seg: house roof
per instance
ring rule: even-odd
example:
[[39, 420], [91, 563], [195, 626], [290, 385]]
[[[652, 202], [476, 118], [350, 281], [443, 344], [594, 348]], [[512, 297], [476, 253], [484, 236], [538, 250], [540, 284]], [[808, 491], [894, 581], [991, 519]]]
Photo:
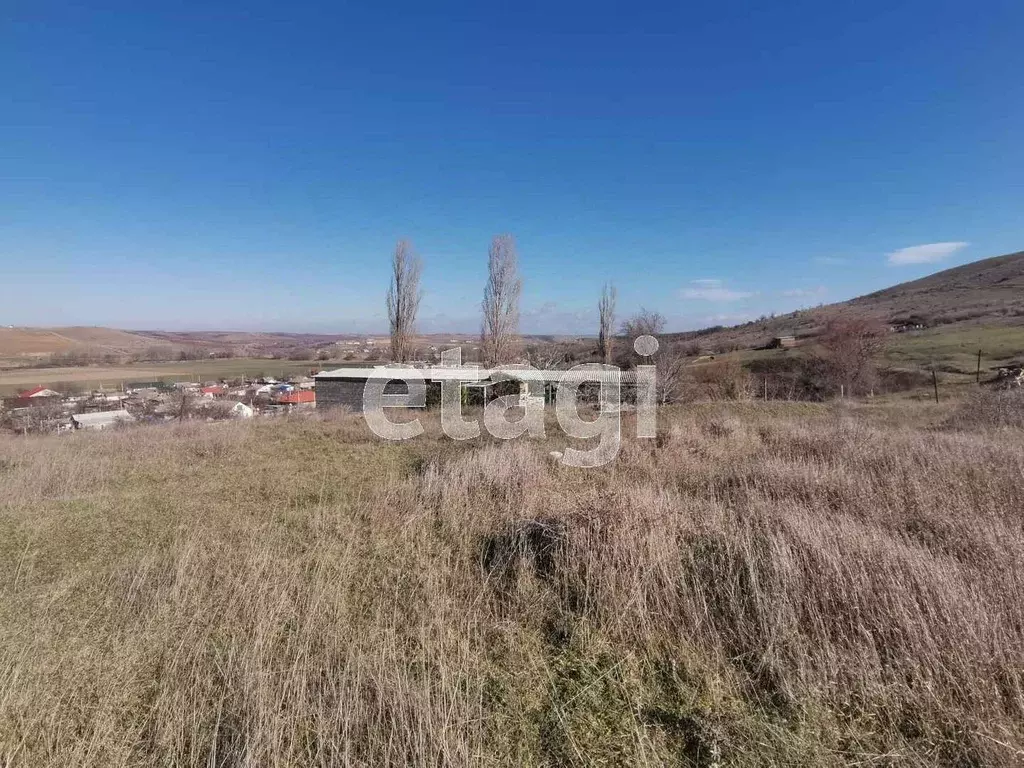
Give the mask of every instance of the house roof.
[[315, 392], [307, 390], [300, 390], [283, 393], [277, 398], [277, 402], [281, 404], [292, 404], [311, 403], [315, 402]]
[[76, 414], [72, 415], [72, 420], [80, 426], [87, 427], [96, 427], [107, 426], [122, 422], [134, 422], [135, 418], [126, 410], [121, 410]]
[[38, 386], [34, 388], [20, 393], [18, 397], [23, 398], [45, 396], [58, 396], [60, 394], [46, 387]]
[[460, 381], [464, 382], [487, 381], [503, 378], [550, 383], [565, 381], [587, 382], [604, 380], [614, 383], [633, 384], [638, 380], [636, 371], [582, 369], [572, 370], [538, 370], [533, 368], [512, 366], [491, 369], [468, 367], [454, 368], [434, 367], [413, 369], [393, 366], [380, 366], [376, 367], [343, 368], [320, 373], [315, 378], [319, 380], [352, 380], [356, 381], [401, 379], [405, 373], [412, 373], [412, 377], [419, 375], [426, 381]]

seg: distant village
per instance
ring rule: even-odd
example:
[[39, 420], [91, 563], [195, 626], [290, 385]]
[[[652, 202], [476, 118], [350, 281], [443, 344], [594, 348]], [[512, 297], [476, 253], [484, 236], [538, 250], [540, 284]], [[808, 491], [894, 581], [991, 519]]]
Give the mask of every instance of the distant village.
[[194, 420], [213, 421], [271, 416], [315, 408], [314, 379], [310, 376], [299, 376], [282, 382], [272, 377], [246, 378], [201, 382], [141, 382], [126, 384], [117, 390], [101, 389], [75, 394], [64, 393], [52, 388], [39, 386], [0, 401], [0, 426], [18, 434], [69, 433], [78, 430], [101, 430], [132, 424]]

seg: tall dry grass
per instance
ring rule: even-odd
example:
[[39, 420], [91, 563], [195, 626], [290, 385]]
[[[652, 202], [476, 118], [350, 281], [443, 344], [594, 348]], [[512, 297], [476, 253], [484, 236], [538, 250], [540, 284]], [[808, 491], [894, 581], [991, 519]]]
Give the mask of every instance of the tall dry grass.
[[599, 471], [555, 466], [546, 455], [559, 441], [453, 444], [431, 435], [401, 445], [377, 442], [352, 418], [156, 428], [64, 438], [0, 440], [0, 765], [285, 765], [1016, 765], [1024, 759], [1024, 533], [1024, 432], [938, 429], [932, 411], [751, 404], [665, 411], [658, 441], [628, 441], [617, 461]]

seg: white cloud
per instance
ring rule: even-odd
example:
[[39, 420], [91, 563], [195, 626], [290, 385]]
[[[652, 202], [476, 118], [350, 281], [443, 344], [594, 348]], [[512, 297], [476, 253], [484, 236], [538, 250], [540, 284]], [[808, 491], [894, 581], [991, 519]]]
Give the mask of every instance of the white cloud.
[[924, 264], [940, 262], [970, 244], [966, 242], [939, 242], [941, 243], [923, 244], [899, 249], [888, 254], [888, 265], [895, 266], [913, 264]]
[[690, 287], [682, 291], [682, 298], [708, 301], [725, 302], [737, 301], [754, 296], [754, 292], [739, 291], [731, 289], [725, 287], [721, 279], [708, 279], [691, 280]]
[[820, 297], [825, 295], [829, 290], [824, 286], [817, 286], [812, 288], [799, 288], [782, 291], [782, 295], [788, 297], [804, 298], [813, 297]]

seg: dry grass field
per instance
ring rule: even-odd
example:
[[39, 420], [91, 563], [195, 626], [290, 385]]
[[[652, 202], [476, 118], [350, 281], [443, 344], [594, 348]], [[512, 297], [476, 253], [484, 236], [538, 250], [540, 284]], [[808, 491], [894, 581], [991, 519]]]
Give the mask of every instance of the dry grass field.
[[153, 343], [153, 340], [132, 332], [99, 327], [25, 328], [14, 328], [0, 327], [0, 359], [11, 357], [28, 356], [38, 357], [48, 354], [66, 352], [85, 346], [99, 350], [119, 352], [142, 348]]
[[113, 433], [0, 440], [0, 765], [40, 766], [887, 765], [1012, 766], [1024, 762], [1024, 429], [998, 425], [1021, 406], [1007, 399], [996, 408], [917, 404], [833, 407], [782, 403], [718, 404], [665, 410], [657, 441], [627, 441], [617, 461], [596, 471], [561, 468], [547, 456], [562, 440], [454, 443], [438, 437], [435, 423], [421, 437], [401, 445], [377, 441], [354, 416], [126, 429]]

